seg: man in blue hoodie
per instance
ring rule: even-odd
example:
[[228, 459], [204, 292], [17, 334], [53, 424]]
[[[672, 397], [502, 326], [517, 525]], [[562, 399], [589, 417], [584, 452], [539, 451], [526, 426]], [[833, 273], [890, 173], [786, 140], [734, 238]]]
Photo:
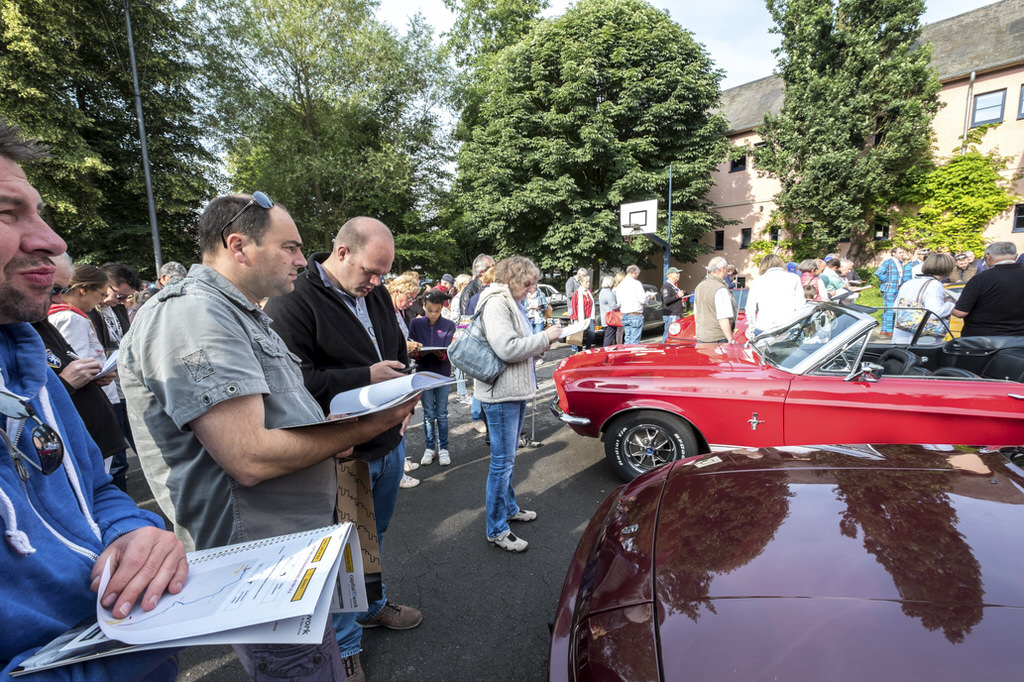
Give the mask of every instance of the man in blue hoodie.
[[[0, 389], [5, 393], [0, 399], [0, 521], [7, 542], [0, 544], [0, 662], [6, 679], [12, 669], [46, 643], [95, 612], [97, 590], [103, 565], [110, 561], [112, 577], [101, 602], [122, 616], [141, 598], [142, 609], [151, 610], [165, 590], [176, 594], [183, 587], [188, 571], [183, 545], [153, 514], [138, 509], [132, 500], [114, 486], [104, 471], [101, 454], [89, 436], [59, 378], [48, 368], [44, 345], [30, 323], [46, 317], [56, 269], [50, 259], [65, 251], [65, 244], [40, 217], [41, 199], [18, 164], [45, 155], [41, 147], [23, 141], [18, 130], [0, 120]], [[164, 649], [100, 659], [49, 671], [47, 678], [90, 681], [142, 679], [174, 680], [177, 670], [177, 655]], [[50, 456], [46, 446], [37, 449], [32, 437], [42, 429], [41, 422], [55, 430], [63, 447], [63, 457]], [[36, 417], [23, 418], [29, 407]]]

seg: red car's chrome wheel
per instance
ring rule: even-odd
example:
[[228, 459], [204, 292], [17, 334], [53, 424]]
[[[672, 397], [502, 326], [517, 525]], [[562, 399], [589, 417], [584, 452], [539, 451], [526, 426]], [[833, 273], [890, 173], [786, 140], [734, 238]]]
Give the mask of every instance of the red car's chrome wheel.
[[670, 414], [652, 411], [629, 412], [616, 419], [608, 429], [605, 439], [606, 455], [617, 475], [624, 481], [630, 481], [642, 474], [666, 463], [698, 454], [698, 445], [691, 426], [680, 418]]

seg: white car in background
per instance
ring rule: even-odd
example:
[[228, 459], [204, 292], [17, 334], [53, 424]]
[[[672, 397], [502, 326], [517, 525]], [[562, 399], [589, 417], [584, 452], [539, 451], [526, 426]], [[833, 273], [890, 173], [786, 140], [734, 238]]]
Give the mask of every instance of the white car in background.
[[547, 284], [537, 284], [538, 288], [544, 295], [552, 306], [561, 305], [567, 305], [567, 301], [564, 292], [560, 292], [552, 286]]

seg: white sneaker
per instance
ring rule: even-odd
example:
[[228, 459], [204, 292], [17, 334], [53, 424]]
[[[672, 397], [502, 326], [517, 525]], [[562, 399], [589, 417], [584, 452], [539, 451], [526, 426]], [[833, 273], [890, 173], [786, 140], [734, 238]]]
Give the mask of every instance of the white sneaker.
[[420, 480], [404, 474], [400, 482], [400, 488], [412, 488], [418, 486], [421, 482]]
[[417, 470], [421, 465], [417, 463], [408, 458], [405, 458], [404, 467], [404, 472], [407, 473]]
[[494, 538], [488, 538], [488, 542], [500, 548], [510, 552], [522, 552], [526, 550], [528, 546], [527, 541], [519, 538], [508, 530]]
[[481, 421], [472, 421], [471, 424], [474, 429], [479, 433], [484, 434], [487, 432], [487, 428], [485, 422]]
[[440, 449], [438, 455], [439, 466], [446, 466], [450, 465], [451, 461], [449, 453], [447, 449]]
[[433, 449], [426, 449], [419, 463], [424, 466], [429, 465], [433, 462], [434, 457], [434, 453]]
[[514, 515], [508, 518], [508, 521], [525, 522], [529, 522], [534, 520], [538, 517], [536, 511], [527, 510], [520, 508], [520, 510]]

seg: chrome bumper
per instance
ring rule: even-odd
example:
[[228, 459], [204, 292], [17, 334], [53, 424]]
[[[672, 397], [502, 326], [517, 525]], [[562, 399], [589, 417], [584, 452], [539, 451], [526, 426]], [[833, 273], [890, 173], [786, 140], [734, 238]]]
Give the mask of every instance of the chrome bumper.
[[592, 422], [587, 418], [570, 416], [561, 409], [558, 403], [558, 397], [556, 396], [550, 403], [549, 408], [553, 415], [562, 422], [571, 425], [587, 426]]

